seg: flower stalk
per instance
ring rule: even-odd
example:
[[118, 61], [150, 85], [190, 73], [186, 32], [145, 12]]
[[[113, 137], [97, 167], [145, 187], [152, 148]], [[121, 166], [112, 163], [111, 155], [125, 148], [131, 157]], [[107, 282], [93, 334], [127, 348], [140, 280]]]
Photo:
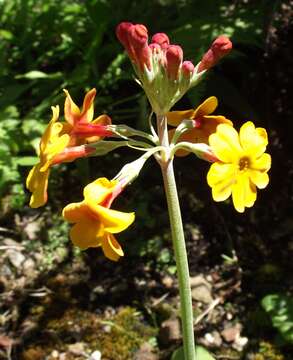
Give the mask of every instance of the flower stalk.
[[181, 213], [173, 165], [173, 161], [170, 157], [170, 151], [167, 128], [167, 120], [165, 116], [158, 116], [157, 119], [158, 129], [158, 133], [161, 145], [165, 147], [166, 151], [162, 154], [159, 160], [158, 159], [161, 168], [168, 208], [172, 239], [174, 250], [178, 277], [180, 301], [181, 315], [183, 338], [184, 356], [186, 360], [196, 360], [195, 355], [195, 345], [193, 325], [193, 314], [191, 293], [188, 261], [184, 235]]

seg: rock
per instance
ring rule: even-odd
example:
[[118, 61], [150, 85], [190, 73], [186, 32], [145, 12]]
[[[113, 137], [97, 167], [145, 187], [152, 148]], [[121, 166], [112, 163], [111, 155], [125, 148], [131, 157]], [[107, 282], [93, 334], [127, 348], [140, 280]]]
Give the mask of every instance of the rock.
[[226, 342], [234, 342], [240, 335], [240, 333], [242, 329], [242, 325], [239, 323], [236, 324], [236, 325], [228, 327], [225, 328], [221, 333], [222, 336]]
[[239, 335], [240, 336], [236, 337], [235, 341], [232, 345], [232, 347], [236, 350], [240, 352], [242, 352], [244, 347], [245, 347], [248, 342], [248, 338], [246, 337], [242, 337]]
[[84, 344], [85, 343], [79, 342], [76, 343], [68, 345], [68, 351], [74, 355], [83, 355], [85, 353]]
[[191, 277], [190, 279], [191, 291], [192, 295], [192, 299], [206, 304], [210, 304], [213, 300], [211, 293], [212, 291], [212, 287], [210, 283], [206, 281], [204, 277], [201, 275], [197, 275], [199, 276]]
[[40, 222], [36, 221], [33, 221], [27, 224], [23, 227], [23, 232], [28, 236], [26, 237], [30, 240], [36, 240], [40, 231], [41, 225], [40, 227]]
[[59, 352], [57, 350], [53, 350], [51, 354], [51, 357], [54, 359], [58, 359], [59, 357]]
[[167, 275], [165, 275], [162, 280], [162, 284], [167, 288], [169, 289], [173, 287], [174, 281], [174, 280], [171, 276]]
[[97, 350], [93, 352], [90, 356], [88, 360], [101, 360], [101, 352]]
[[168, 344], [174, 342], [175, 342], [181, 339], [181, 329], [180, 322], [178, 318], [170, 318], [162, 323], [160, 328], [159, 335], [160, 341], [164, 344]]
[[219, 333], [220, 332], [214, 331], [211, 333], [206, 333], [204, 337], [204, 338], [206, 341], [208, 346], [216, 347], [220, 347], [222, 344], [222, 339]]
[[12, 249], [10, 249], [7, 251], [7, 255], [10, 262], [17, 270], [22, 264], [25, 260], [25, 256], [20, 252], [16, 250]]
[[140, 349], [136, 352], [134, 356], [134, 360], [158, 360], [158, 356], [157, 355], [153, 353], [153, 348], [149, 343], [145, 343], [141, 345]]

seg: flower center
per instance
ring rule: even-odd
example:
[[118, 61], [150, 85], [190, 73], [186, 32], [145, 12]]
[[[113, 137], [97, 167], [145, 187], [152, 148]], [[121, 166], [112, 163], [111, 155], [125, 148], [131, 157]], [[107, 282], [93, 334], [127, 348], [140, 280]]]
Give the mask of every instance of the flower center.
[[248, 169], [250, 164], [250, 159], [247, 157], [244, 157], [240, 158], [239, 162], [238, 166], [239, 164], [239, 169], [240, 171], [244, 171]]

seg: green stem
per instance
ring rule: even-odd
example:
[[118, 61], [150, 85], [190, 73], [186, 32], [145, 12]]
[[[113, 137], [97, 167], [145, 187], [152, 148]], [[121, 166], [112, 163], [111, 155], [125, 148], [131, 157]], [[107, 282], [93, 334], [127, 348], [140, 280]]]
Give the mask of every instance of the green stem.
[[166, 147], [166, 151], [161, 156], [159, 161], [163, 177], [169, 215], [172, 238], [177, 269], [179, 288], [183, 337], [184, 356], [186, 360], [195, 360], [195, 346], [193, 324], [193, 314], [191, 293], [188, 262], [184, 234], [181, 213], [174, 173], [173, 164], [173, 160], [169, 158], [167, 150], [168, 148], [170, 154], [169, 142], [168, 137], [166, 119], [165, 117], [157, 117], [158, 129], [158, 133], [161, 145]]

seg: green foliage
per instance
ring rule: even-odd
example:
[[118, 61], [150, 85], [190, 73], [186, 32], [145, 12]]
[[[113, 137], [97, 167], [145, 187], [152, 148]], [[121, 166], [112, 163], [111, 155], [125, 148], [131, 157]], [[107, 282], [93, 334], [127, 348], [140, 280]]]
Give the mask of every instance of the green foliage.
[[[215, 360], [215, 359], [206, 349], [201, 346], [196, 346], [196, 352], [195, 350], [197, 360]], [[171, 360], [185, 360], [183, 348], [182, 347], [178, 349], [172, 354]]]
[[273, 326], [279, 331], [285, 341], [289, 343], [293, 344], [293, 300], [292, 298], [282, 294], [271, 294], [273, 295], [268, 295], [263, 298], [261, 303], [266, 312], [270, 315], [272, 322]]

